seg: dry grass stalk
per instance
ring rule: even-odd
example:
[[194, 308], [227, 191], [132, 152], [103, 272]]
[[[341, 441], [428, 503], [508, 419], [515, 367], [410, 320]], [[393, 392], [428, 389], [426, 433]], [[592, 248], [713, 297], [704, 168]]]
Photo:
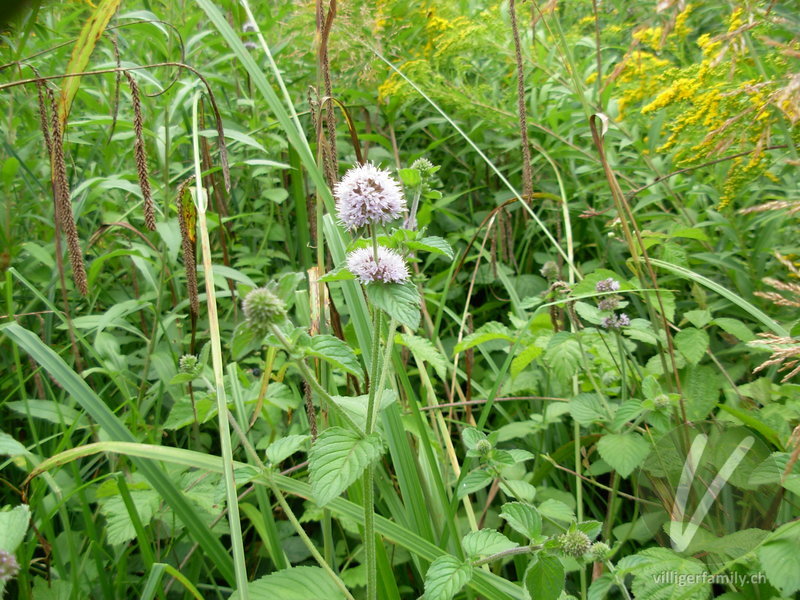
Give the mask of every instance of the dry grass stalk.
[[[318, 25], [322, 25], [320, 32], [319, 61], [320, 70], [322, 75], [325, 94], [328, 98], [332, 97], [332, 89], [328, 49], [330, 33], [337, 8], [337, 0], [330, 0], [327, 13]], [[331, 102], [326, 102], [326, 115], [327, 143], [324, 150], [326, 154], [325, 167], [325, 174], [328, 185], [332, 187], [337, 180], [336, 161], [337, 156], [336, 135], [336, 121], [334, 108]], [[318, 8], [318, 16], [322, 18], [322, 0], [317, 0]]]
[[194, 176], [190, 176], [179, 185], [177, 192], [177, 211], [182, 244], [182, 252], [187, 284], [187, 289], [189, 297], [191, 314], [196, 317], [199, 313], [199, 303], [195, 249], [196, 235], [195, 227], [196, 219], [196, 210], [189, 191], [189, 186], [194, 180]]
[[125, 76], [128, 82], [131, 92], [134, 117], [133, 121], [135, 137], [134, 151], [138, 178], [144, 201], [144, 218], [147, 229], [154, 231], [156, 227], [155, 211], [148, 174], [147, 159], [143, 131], [143, 120], [141, 108], [140, 93], [137, 82], [129, 72], [125, 70]]
[[58, 114], [58, 107], [53, 91], [48, 88], [46, 90], [50, 101], [52, 122], [51, 129], [51, 159], [56, 218], [67, 240], [67, 247], [73, 274], [75, 285], [82, 295], [88, 295], [88, 283], [78, 234], [73, 214], [63, 146], [63, 134]]

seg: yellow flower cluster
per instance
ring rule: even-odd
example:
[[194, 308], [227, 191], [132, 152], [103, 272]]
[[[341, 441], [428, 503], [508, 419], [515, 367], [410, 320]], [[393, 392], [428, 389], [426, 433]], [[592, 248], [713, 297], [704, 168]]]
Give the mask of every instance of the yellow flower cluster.
[[669, 61], [658, 57], [650, 52], [635, 50], [627, 58], [624, 70], [620, 74], [619, 81], [624, 87], [624, 92], [618, 100], [619, 112], [623, 115], [629, 106], [642, 101], [651, 95], [653, 89], [657, 88], [660, 84], [663, 71], [672, 65]]

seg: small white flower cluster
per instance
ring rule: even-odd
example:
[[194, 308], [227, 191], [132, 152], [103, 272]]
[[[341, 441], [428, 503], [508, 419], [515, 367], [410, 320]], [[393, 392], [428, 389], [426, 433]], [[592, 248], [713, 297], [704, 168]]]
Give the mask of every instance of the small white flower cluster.
[[399, 184], [388, 171], [380, 169], [372, 163], [368, 163], [350, 169], [334, 187], [334, 192], [339, 219], [346, 228], [351, 231], [372, 224], [385, 224], [397, 219], [406, 207], [405, 197]]
[[[339, 220], [348, 230], [352, 231], [368, 225], [384, 225], [398, 218], [406, 209], [405, 197], [399, 184], [387, 170], [382, 170], [370, 162], [350, 169], [334, 187], [334, 193]], [[383, 246], [379, 246], [376, 251], [371, 247], [361, 248], [350, 253], [347, 258], [347, 267], [364, 285], [375, 282], [390, 283], [403, 283], [409, 279], [409, 271], [404, 259], [399, 253]]]
[[379, 245], [377, 253], [378, 259], [376, 263], [374, 249], [370, 247], [360, 248], [350, 253], [347, 258], [347, 267], [362, 283], [366, 284], [376, 281], [386, 283], [403, 283], [409, 278], [409, 272], [407, 266], [402, 256], [395, 251]]

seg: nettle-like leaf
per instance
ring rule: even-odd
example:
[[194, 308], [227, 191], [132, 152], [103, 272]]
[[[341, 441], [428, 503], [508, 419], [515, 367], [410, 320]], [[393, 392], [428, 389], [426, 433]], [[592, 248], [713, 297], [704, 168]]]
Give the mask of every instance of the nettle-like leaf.
[[[366, 429], [367, 410], [369, 406], [367, 394], [356, 396], [332, 396], [333, 401], [345, 412], [362, 431]], [[397, 400], [397, 395], [395, 391], [391, 389], [384, 389], [381, 395], [380, 404], [377, 408], [378, 414]]]
[[552, 498], [548, 498], [538, 505], [538, 511], [541, 516], [546, 519], [568, 523], [573, 522], [576, 518], [574, 510], [569, 506], [563, 502]]
[[395, 336], [395, 343], [403, 345], [407, 347], [418, 361], [429, 365], [433, 368], [440, 379], [445, 379], [447, 370], [447, 362], [444, 356], [434, 345], [431, 341], [425, 338], [411, 334], [400, 333]]
[[789, 597], [800, 590], [800, 554], [798, 550], [800, 546], [800, 522], [795, 521], [786, 524], [777, 529], [761, 546], [758, 550], [758, 556], [767, 578], [772, 585], [781, 591], [783, 596]]
[[535, 507], [529, 504], [518, 502], [511, 502], [503, 505], [500, 515], [508, 524], [511, 528], [529, 539], [534, 539], [541, 535], [542, 524], [541, 517]]
[[467, 427], [463, 429], [461, 434], [464, 445], [469, 450], [474, 450], [478, 442], [487, 438], [486, 434], [473, 427]]
[[620, 433], [618, 434], [607, 434], [600, 439], [597, 446], [601, 457], [625, 479], [643, 462], [650, 452], [651, 446], [639, 433]]
[[[115, 495], [100, 501], [100, 512], [107, 518], [107, 538], [109, 543], [114, 545], [127, 543], [136, 537], [136, 532], [129, 513], [121, 496]], [[149, 524], [158, 508], [160, 501], [159, 493], [151, 489], [139, 490], [130, 490], [130, 494], [141, 522], [145, 525]]]
[[500, 532], [490, 529], [482, 529], [466, 534], [462, 539], [462, 546], [466, 555], [472, 558], [477, 558], [483, 556], [488, 556], [517, 547], [519, 544], [510, 540]]
[[565, 584], [565, 570], [560, 560], [554, 556], [540, 553], [529, 567], [524, 576], [524, 584], [532, 599], [539, 600], [557, 600], [560, 596]]
[[565, 381], [577, 373], [580, 364], [581, 354], [580, 346], [574, 336], [569, 332], [560, 332], [551, 337], [544, 356], [544, 359], [559, 380]]
[[682, 330], [674, 336], [674, 342], [677, 349], [689, 363], [694, 365], [700, 362], [709, 346], [709, 335], [703, 330], [690, 327]]
[[266, 457], [269, 462], [275, 465], [280, 463], [293, 454], [305, 448], [310, 437], [307, 435], [289, 435], [272, 442], [266, 449]]
[[[343, 592], [322, 568], [314, 566], [298, 566], [274, 572], [248, 584], [247, 589], [247, 594], [250, 600], [273, 600], [277, 598], [284, 600], [307, 600], [311, 598], [323, 598], [327, 600], [342, 600], [346, 597]], [[230, 600], [238, 600], [241, 596], [237, 591], [230, 596]]]
[[711, 588], [706, 567], [701, 561], [693, 558], [682, 557], [671, 549], [655, 547], [646, 549], [634, 555], [624, 557], [617, 564], [619, 575], [633, 574], [632, 590], [635, 598], [657, 598], [661, 600], [705, 600], [710, 594]]
[[437, 236], [428, 236], [417, 240], [409, 240], [405, 242], [405, 246], [412, 250], [424, 251], [445, 256], [451, 260], [455, 257], [452, 248], [448, 242], [442, 238]]
[[454, 348], [454, 353], [458, 353], [490, 341], [499, 340], [510, 342], [514, 342], [515, 338], [511, 331], [504, 324], [494, 321], [490, 321], [482, 326], [474, 332], [463, 338]]
[[366, 286], [367, 295], [373, 304], [401, 324], [408, 326], [412, 330], [417, 330], [420, 320], [420, 299], [418, 291], [413, 283], [397, 284], [387, 284], [374, 282]]
[[378, 434], [374, 433], [364, 437], [359, 433], [339, 427], [332, 427], [323, 431], [312, 446], [309, 456], [309, 467], [312, 492], [318, 505], [323, 506], [341, 494], [363, 473], [367, 466], [377, 461], [384, 453], [384, 446]]
[[596, 422], [603, 422], [608, 421], [609, 416], [607, 410], [603, 405], [598, 394], [594, 393], [580, 393], [569, 400], [568, 406], [571, 417], [578, 423], [583, 426], [588, 426]]
[[727, 333], [737, 338], [743, 342], [750, 342], [757, 336], [741, 321], [737, 319], [721, 317], [722, 318], [715, 318], [712, 322], [712, 324], [717, 326]]
[[472, 567], [470, 563], [461, 561], [451, 555], [439, 556], [432, 562], [426, 574], [424, 583], [425, 595], [425, 600], [451, 600], [469, 581], [472, 575]]
[[304, 353], [308, 356], [319, 358], [346, 372], [360, 379], [363, 379], [363, 372], [359, 361], [354, 352], [345, 342], [334, 336], [321, 334], [311, 337], [307, 346], [304, 347]]

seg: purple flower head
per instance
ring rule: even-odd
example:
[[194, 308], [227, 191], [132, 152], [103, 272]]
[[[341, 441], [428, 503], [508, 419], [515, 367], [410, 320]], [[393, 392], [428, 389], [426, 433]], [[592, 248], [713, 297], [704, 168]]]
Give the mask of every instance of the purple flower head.
[[406, 201], [400, 185], [387, 170], [382, 170], [370, 162], [350, 169], [334, 187], [337, 211], [340, 221], [349, 231], [371, 224], [385, 224], [394, 220], [406, 209]]
[[598, 308], [602, 311], [612, 311], [618, 307], [619, 301], [619, 296], [612, 295], [604, 298], [598, 302]]
[[604, 318], [601, 323], [601, 326], [607, 329], [619, 329], [630, 325], [630, 318], [624, 313], [619, 313], [619, 315], [615, 314]]
[[598, 281], [595, 288], [597, 292], [611, 292], [616, 291], [620, 289], [620, 282], [612, 278], [608, 278], [603, 280]]
[[377, 263], [375, 260], [374, 249], [370, 247], [360, 248], [350, 253], [347, 257], [347, 268], [365, 285], [376, 281], [386, 283], [404, 283], [409, 277], [409, 272], [405, 261], [401, 255], [395, 251], [379, 245]]

